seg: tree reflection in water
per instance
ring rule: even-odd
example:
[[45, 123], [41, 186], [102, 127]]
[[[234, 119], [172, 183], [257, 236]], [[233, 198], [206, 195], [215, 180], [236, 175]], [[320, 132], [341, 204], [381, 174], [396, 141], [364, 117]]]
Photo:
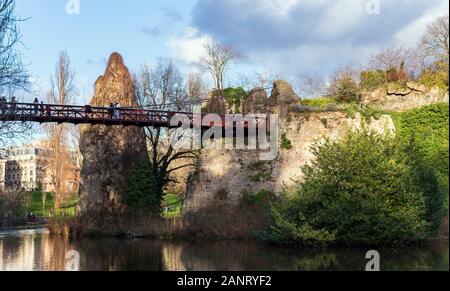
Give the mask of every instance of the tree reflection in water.
[[[59, 236], [52, 236], [44, 231], [25, 231], [21, 232], [0, 233], [0, 270], [64, 270], [66, 263], [65, 254], [70, 250], [77, 250], [80, 255], [80, 270], [108, 270], [112, 271], [129, 270], [142, 270], [155, 271], [159, 270], [178, 271], [203, 271], [226, 270], [239, 271], [288, 270], [295, 271], [348, 270], [363, 271], [367, 262], [365, 255], [368, 249], [358, 248], [298, 249], [276, 248], [252, 242], [228, 241], [165, 242], [156, 240], [123, 240], [110, 238], [73, 240], [65, 239]], [[380, 248], [382, 270], [449, 270], [449, 264], [448, 241], [436, 241], [417, 246], [410, 246], [399, 248]]]

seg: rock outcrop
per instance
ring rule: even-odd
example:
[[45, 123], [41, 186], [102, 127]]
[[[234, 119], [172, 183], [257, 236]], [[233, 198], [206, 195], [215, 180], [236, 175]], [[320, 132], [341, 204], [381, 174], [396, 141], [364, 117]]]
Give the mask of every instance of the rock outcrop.
[[364, 106], [373, 106], [385, 111], [403, 111], [417, 108], [436, 103], [449, 103], [449, 95], [448, 91], [436, 88], [429, 89], [424, 86], [410, 82], [408, 82], [407, 86], [403, 88], [399, 88], [394, 86], [390, 86], [387, 88], [382, 88], [369, 92], [364, 92], [362, 95], [361, 104]]
[[250, 92], [246, 100], [243, 101], [242, 106], [242, 112], [244, 115], [250, 113], [254, 113], [254, 114], [267, 112], [266, 105], [268, 101], [268, 97], [266, 92], [264, 89], [260, 88], [256, 88]]
[[279, 80], [274, 82], [272, 92], [269, 100], [269, 104], [270, 106], [281, 105], [287, 105], [300, 101], [299, 97], [294, 91], [291, 84], [288, 82], [283, 80]]
[[[279, 194], [284, 188], [293, 186], [303, 179], [301, 167], [311, 162], [313, 155], [310, 147], [316, 142], [325, 138], [338, 139], [344, 135], [350, 130], [359, 130], [365, 128], [380, 134], [387, 132], [395, 133], [396, 129], [392, 117], [386, 114], [377, 119], [372, 116], [369, 120], [358, 113], [351, 117], [341, 109], [313, 112], [296, 111], [295, 106], [301, 105], [301, 100], [294, 92], [291, 85], [284, 81], [276, 81], [270, 98], [261, 90], [254, 90], [243, 104], [243, 113], [270, 113], [280, 114], [280, 123], [279, 128], [292, 145], [292, 149], [281, 149], [276, 160], [267, 162], [259, 161], [259, 151], [205, 149], [201, 152], [195, 173], [193, 173], [187, 187], [186, 199], [183, 209], [185, 213], [194, 213], [201, 209], [224, 202], [235, 205], [241, 201], [243, 196], [255, 194], [263, 190]], [[449, 103], [449, 92], [435, 88], [430, 90], [418, 84], [408, 83], [405, 88], [390, 87], [364, 93], [361, 100], [362, 106], [374, 106], [385, 111], [395, 111], [399, 112], [437, 103]]]
[[289, 150], [280, 149], [277, 160], [271, 161], [259, 161], [259, 151], [247, 150], [223, 150], [219, 149], [203, 150], [198, 161], [197, 169], [189, 184], [183, 209], [185, 213], [194, 213], [204, 208], [221, 203], [225, 200], [229, 205], [238, 205], [244, 195], [253, 195], [263, 190], [278, 194], [286, 187], [294, 186], [297, 182], [303, 179], [301, 167], [311, 162], [313, 158], [311, 147], [314, 143], [326, 138], [337, 139], [343, 136], [350, 130], [360, 130], [363, 126], [370, 130], [382, 134], [386, 131], [395, 132], [395, 128], [392, 118], [387, 115], [381, 116], [378, 120], [372, 119], [367, 122], [358, 112], [352, 119], [344, 112], [321, 112], [304, 114], [291, 112], [288, 119], [281, 120], [280, 126], [287, 139], [291, 141], [293, 148]]
[[291, 84], [288, 81], [279, 80], [274, 82], [272, 91], [270, 97], [267, 102], [267, 113], [274, 114], [278, 114], [281, 118], [285, 118], [288, 116], [291, 106], [301, 103], [301, 99], [294, 91]]
[[208, 113], [224, 114], [228, 113], [227, 110], [227, 105], [225, 100], [223, 96], [218, 96], [216, 92], [212, 91], [209, 95], [206, 102], [205, 111]]
[[[132, 127], [96, 125], [85, 125], [81, 127], [80, 142], [80, 151], [83, 157], [80, 186], [80, 201], [79, 210], [80, 216], [96, 223], [96, 219], [103, 220], [107, 217], [112, 217], [124, 211], [123, 197], [126, 191], [128, 175], [138, 162], [148, 158], [144, 133], [143, 129], [136, 127]], [[137, 106], [135, 90], [132, 78], [119, 53], [113, 53], [110, 58], [104, 75], [98, 78], [95, 85], [95, 92], [90, 105], [97, 106], [105, 106], [117, 102], [124, 106]]]

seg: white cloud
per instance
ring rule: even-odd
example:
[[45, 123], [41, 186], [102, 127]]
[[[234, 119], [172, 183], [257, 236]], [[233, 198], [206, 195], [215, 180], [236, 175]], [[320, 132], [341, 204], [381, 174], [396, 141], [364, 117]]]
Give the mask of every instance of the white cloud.
[[[307, 73], [328, 73], [338, 66], [349, 62], [356, 66], [364, 64], [369, 56], [377, 50], [400, 42], [407, 46], [413, 46], [426, 28], [426, 24], [448, 11], [448, 0], [418, 0], [414, 1], [396, 0], [380, 0], [380, 14], [368, 14], [366, 8], [370, 0], [343, 0], [337, 1], [315, 0], [200, 0], [193, 10], [191, 28], [195, 35], [186, 38], [186, 34], [178, 39], [191, 45], [200, 43], [208, 35], [222, 42], [234, 44], [244, 55], [248, 56], [246, 66], [265, 67], [268, 71], [281, 72], [292, 75]], [[193, 53], [190, 48], [187, 52], [178, 54], [189, 60], [194, 54], [198, 57], [200, 53]]]
[[173, 58], [177, 60], [182, 62], [187, 65], [192, 65], [196, 63], [205, 53], [204, 45], [212, 38], [205, 34], [200, 34], [198, 30], [192, 27], [187, 27], [184, 32], [180, 35], [171, 37], [167, 44], [170, 49], [172, 53]]
[[422, 16], [412, 23], [399, 31], [395, 35], [395, 40], [399, 43], [407, 45], [411, 45], [417, 43], [425, 32], [427, 28], [427, 26], [437, 18], [446, 14], [448, 14], [449, 8], [449, 1], [442, 1], [440, 4], [433, 7]]
[[341, 0], [325, 6], [327, 8], [321, 19], [317, 23], [317, 29], [315, 29], [315, 34], [320, 35], [325, 38], [334, 37], [344, 35], [355, 28], [361, 21], [363, 17], [368, 17], [364, 10], [365, 6], [364, 3], [356, 3], [352, 0]]
[[293, 6], [294, 6], [301, 0], [260, 0], [257, 5], [261, 10], [272, 11], [282, 16], [287, 14]]

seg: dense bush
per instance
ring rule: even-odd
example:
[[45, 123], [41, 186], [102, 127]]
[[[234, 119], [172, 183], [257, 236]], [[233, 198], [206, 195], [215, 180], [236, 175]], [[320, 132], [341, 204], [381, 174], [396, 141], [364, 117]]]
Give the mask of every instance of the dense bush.
[[440, 211], [442, 204], [436, 197], [440, 196], [432, 175], [426, 176], [420, 174], [414, 157], [409, 155], [395, 138], [362, 131], [358, 133], [351, 133], [339, 142], [328, 140], [324, 143], [315, 145], [312, 149], [315, 159], [311, 165], [303, 167], [304, 180], [294, 193], [286, 194], [285, 202], [273, 205], [273, 225], [268, 237], [274, 241], [294, 243], [345, 243], [379, 244], [400, 241], [410, 241], [424, 239], [434, 231], [430, 216]]
[[344, 77], [337, 80], [331, 84], [330, 89], [330, 94], [333, 98], [339, 102], [343, 103], [356, 102], [360, 100], [360, 96], [361, 94], [359, 85], [353, 78], [349, 77]]
[[386, 79], [388, 83], [392, 83], [405, 84], [408, 80], [408, 75], [405, 71], [402, 64], [402, 67], [399, 69], [393, 67], [386, 71]]
[[432, 64], [429, 68], [425, 69], [421, 72], [419, 76], [418, 81], [423, 84], [429, 88], [433, 88], [435, 87], [439, 88], [443, 90], [448, 90], [449, 84], [449, 79], [448, 66], [441, 62], [437, 62]]
[[362, 71], [360, 74], [360, 87], [365, 90], [370, 91], [374, 90], [378, 88], [386, 85], [387, 81], [386, 72], [385, 72], [381, 70], [377, 70], [375, 71]]
[[435, 104], [420, 108], [398, 113], [392, 113], [393, 118], [397, 129], [397, 136], [405, 143], [412, 143], [416, 149], [416, 156], [421, 156], [426, 166], [435, 170], [438, 177], [440, 185], [444, 188], [447, 194], [447, 200], [446, 205], [448, 209], [449, 175], [449, 109], [448, 104]]
[[413, 145], [411, 145], [410, 154], [416, 158], [414, 165], [414, 179], [425, 197], [425, 210], [426, 208], [425, 218], [429, 227], [429, 235], [434, 235], [441, 226], [446, 213], [446, 197], [448, 197], [444, 189], [439, 181], [438, 172], [424, 161], [419, 151], [415, 150]]
[[224, 97], [229, 107], [234, 109], [236, 113], [240, 113], [241, 104], [243, 100], [247, 97], [247, 94], [245, 90], [241, 87], [233, 88], [232, 87], [224, 89]]
[[159, 213], [161, 209], [161, 204], [163, 199], [164, 193], [160, 190], [152, 173], [152, 164], [148, 161], [143, 161], [136, 165], [136, 166], [131, 172], [128, 181], [127, 191], [124, 197], [124, 203], [133, 209], [150, 211], [154, 213]]
[[395, 84], [401, 88], [405, 87], [410, 78], [403, 67], [397, 68], [393, 67], [385, 71], [383, 70], [374, 70], [362, 71], [360, 74], [360, 81], [359, 86], [360, 84], [361, 89], [368, 91], [372, 91], [377, 89], [383, 87], [387, 86], [388, 84], [395, 85]]

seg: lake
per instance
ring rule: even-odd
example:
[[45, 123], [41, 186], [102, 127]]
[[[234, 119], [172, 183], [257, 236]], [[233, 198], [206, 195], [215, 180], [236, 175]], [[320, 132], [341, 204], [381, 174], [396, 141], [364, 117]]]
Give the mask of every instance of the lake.
[[[178, 241], [171, 242], [155, 240], [125, 240], [110, 238], [87, 238], [71, 240], [58, 236], [53, 236], [45, 229], [37, 230], [9, 231], [0, 231], [0, 270], [49, 270], [130, 271], [134, 270], [157, 271], [239, 271], [319, 271], [350, 270], [359, 271], [364, 270], [367, 263], [366, 255], [368, 248], [338, 248], [316, 249], [301, 248], [295, 249], [277, 248], [254, 242], [232, 241]], [[447, 240], [428, 242], [420, 245], [397, 248], [383, 248], [375, 249], [381, 254], [381, 271], [436, 271], [449, 271], [449, 245]]]

